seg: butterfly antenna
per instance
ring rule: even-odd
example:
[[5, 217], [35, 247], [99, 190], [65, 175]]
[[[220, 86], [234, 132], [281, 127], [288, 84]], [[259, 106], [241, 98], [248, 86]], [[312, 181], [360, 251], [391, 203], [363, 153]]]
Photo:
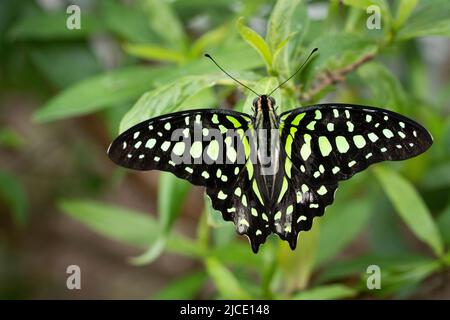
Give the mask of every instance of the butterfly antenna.
[[315, 52], [318, 51], [318, 48], [314, 48], [309, 55], [302, 65], [288, 78], [284, 81], [277, 87], [268, 94], [268, 96], [271, 96], [271, 94], [282, 86], [297, 74], [304, 66]]
[[208, 58], [223, 72], [232, 79], [242, 86], [246, 88], [255, 94], [260, 97], [261, 95], [256, 92], [252, 89], [238, 80], [232, 76], [219, 65], [209, 54], [205, 54], [204, 56]]

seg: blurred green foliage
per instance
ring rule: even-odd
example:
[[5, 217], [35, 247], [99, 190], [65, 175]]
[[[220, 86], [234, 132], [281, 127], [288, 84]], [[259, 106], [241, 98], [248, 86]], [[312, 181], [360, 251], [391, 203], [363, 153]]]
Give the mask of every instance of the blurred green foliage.
[[[450, 152], [449, 83], [442, 83], [436, 88], [432, 88], [419, 36], [450, 36], [450, 3], [446, 0], [400, 0], [392, 3], [384, 0], [305, 1], [301, 0], [210, 1], [204, 0], [136, 0], [127, 5], [123, 1], [104, 0], [82, 8], [82, 29], [74, 32], [65, 28], [66, 11], [45, 11], [32, 2], [1, 1], [0, 6], [0, 57], [2, 61], [0, 76], [2, 88], [36, 88], [36, 79], [44, 79], [36, 89], [52, 97], [34, 112], [33, 121], [43, 123], [90, 114], [100, 115], [111, 137], [144, 119], [179, 110], [217, 106], [230, 97], [237, 101], [236, 108], [250, 113], [252, 96], [227, 78], [202, 56], [207, 51], [237, 77], [261, 93], [273, 88], [299, 66], [312, 48], [318, 47], [321, 51], [296, 78], [275, 94], [281, 111], [325, 100], [381, 106], [399, 112], [419, 121], [432, 132], [436, 143], [426, 154], [406, 162], [379, 165], [341, 184], [334, 203], [322, 218], [315, 220], [312, 231], [300, 234], [296, 251], [292, 251], [273, 235], [255, 256], [246, 242], [235, 236], [233, 224], [224, 222], [207, 201], [198, 224], [196, 238], [188, 238], [173, 228], [191, 186], [169, 174], [160, 174], [156, 216], [95, 200], [62, 199], [57, 203], [61, 211], [104, 236], [143, 249], [143, 254], [130, 262], [137, 264], [151, 263], [165, 251], [203, 262], [204, 268], [176, 279], [153, 297], [158, 299], [195, 298], [209, 280], [216, 287], [210, 298], [335, 299], [361, 296], [406, 297], [414, 294], [423, 280], [448, 268], [450, 236]], [[27, 200], [22, 185], [13, 173], [1, 170], [0, 175], [0, 196], [10, 208], [16, 222], [22, 224], [26, 222]], [[120, 59], [111, 67], [102, 62], [91, 43], [100, 35], [120, 48]], [[366, 288], [366, 267], [372, 264], [380, 265], [382, 272], [382, 289], [371, 291]], [[364, 231], [368, 250], [346, 260], [339, 255]], [[22, 140], [13, 129], [3, 128], [0, 132], [0, 148], [20, 148]], [[374, 3], [381, 9], [381, 30], [371, 30], [366, 27], [366, 8]], [[411, 233], [426, 246], [420, 249], [409, 243]]]

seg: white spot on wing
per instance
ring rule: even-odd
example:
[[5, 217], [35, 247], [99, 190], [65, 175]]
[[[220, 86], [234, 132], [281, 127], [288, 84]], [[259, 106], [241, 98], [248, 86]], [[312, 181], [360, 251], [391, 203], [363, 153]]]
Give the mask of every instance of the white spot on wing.
[[350, 113], [346, 108], [345, 113], [345, 115], [347, 119], [350, 119]]
[[392, 138], [394, 135], [391, 130], [387, 129], [383, 129], [383, 131], [382, 131], [386, 138]]
[[201, 175], [202, 175], [203, 178], [208, 179], [210, 176], [208, 172], [207, 171], [203, 171]]
[[368, 134], [368, 139], [369, 137], [370, 141], [375, 142], [380, 138], [374, 133], [372, 132]]
[[161, 148], [163, 151], [167, 151], [169, 148], [171, 144], [169, 141], [165, 141], [161, 146]]
[[151, 149], [155, 146], [156, 142], [156, 139], [152, 139], [154, 138], [150, 139], [149, 139], [146, 144], [145, 147]]
[[331, 122], [327, 124], [327, 130], [331, 132], [334, 131], [334, 123], [331, 123]]

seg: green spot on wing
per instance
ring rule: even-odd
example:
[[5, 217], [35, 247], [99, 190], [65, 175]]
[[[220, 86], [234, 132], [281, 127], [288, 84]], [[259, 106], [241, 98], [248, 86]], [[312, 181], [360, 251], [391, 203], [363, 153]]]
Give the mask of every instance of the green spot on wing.
[[286, 192], [288, 188], [288, 182], [286, 178], [284, 177], [281, 190], [278, 198], [278, 204], [281, 201]]
[[323, 156], [327, 156], [331, 153], [332, 149], [332, 147], [327, 137], [324, 136], [320, 136], [318, 140], [319, 142], [319, 147], [321, 152]]
[[241, 127], [241, 124], [235, 117], [231, 116], [226, 116], [227, 119], [232, 123], [235, 128], [237, 128]]
[[303, 118], [305, 115], [305, 113], [301, 113], [297, 115], [292, 122], [292, 125], [298, 126], [300, 122]]
[[291, 157], [292, 147], [292, 145], [293, 139], [291, 135], [288, 135], [286, 139], [286, 144], [285, 149], [288, 156], [289, 157]]
[[264, 203], [258, 187], [256, 181], [257, 180], [253, 180], [253, 182], [252, 187], [254, 192], [260, 201], [263, 206], [264, 204]]

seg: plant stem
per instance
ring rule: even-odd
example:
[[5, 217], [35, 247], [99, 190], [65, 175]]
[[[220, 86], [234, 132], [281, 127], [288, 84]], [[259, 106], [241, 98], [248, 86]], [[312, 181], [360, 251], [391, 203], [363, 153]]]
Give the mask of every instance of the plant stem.
[[323, 90], [330, 85], [336, 84], [345, 80], [345, 76], [351, 72], [355, 70], [362, 65], [370, 61], [375, 57], [379, 50], [365, 55], [358, 60], [340, 69], [333, 71], [326, 70], [317, 76], [312, 87], [307, 91], [300, 94], [300, 99], [303, 101], [310, 101], [318, 94]]

